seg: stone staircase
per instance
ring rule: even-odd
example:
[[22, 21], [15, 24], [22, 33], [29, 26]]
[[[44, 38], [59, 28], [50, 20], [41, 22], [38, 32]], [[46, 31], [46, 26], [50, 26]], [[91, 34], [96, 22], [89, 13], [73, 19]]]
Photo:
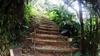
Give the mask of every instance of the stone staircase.
[[79, 49], [75, 48], [73, 48], [69, 47], [69, 42], [64, 40], [68, 38], [64, 38], [64, 37], [60, 35], [59, 31], [59, 27], [53, 22], [47, 19], [44, 20], [43, 19], [40, 23], [38, 28], [34, 30], [36, 31], [31, 33], [30, 32], [30, 37], [28, 37], [26, 38], [24, 44], [25, 42], [24, 47], [20, 48], [18, 48], [11, 50], [14, 51], [10, 54], [13, 54], [15, 56], [71, 56], [71, 53]]

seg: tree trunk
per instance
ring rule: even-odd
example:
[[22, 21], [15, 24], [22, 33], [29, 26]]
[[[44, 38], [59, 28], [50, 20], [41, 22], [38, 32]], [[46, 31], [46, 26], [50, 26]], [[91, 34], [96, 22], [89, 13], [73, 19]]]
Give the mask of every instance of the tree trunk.
[[81, 37], [80, 46], [81, 56], [83, 56], [85, 53], [85, 46], [84, 43], [85, 45], [84, 40], [84, 27], [83, 18], [82, 7], [81, 3], [83, 2], [80, 0], [78, 0], [79, 8], [79, 17], [81, 25]]
[[0, 37], [0, 42], [1, 40], [0, 45], [0, 56], [9, 56], [9, 48], [12, 46], [10, 45], [14, 43], [11, 43], [16, 41], [13, 41], [17, 39], [16, 38], [18, 39], [19, 38], [18, 35], [20, 35], [18, 31], [20, 30], [20, 29], [19, 25], [23, 26], [21, 25], [23, 21], [23, 14], [24, 16], [23, 11], [24, 11], [23, 8], [24, 4], [24, 0], [0, 0], [0, 31], [1, 29], [0, 34], [1, 34]]

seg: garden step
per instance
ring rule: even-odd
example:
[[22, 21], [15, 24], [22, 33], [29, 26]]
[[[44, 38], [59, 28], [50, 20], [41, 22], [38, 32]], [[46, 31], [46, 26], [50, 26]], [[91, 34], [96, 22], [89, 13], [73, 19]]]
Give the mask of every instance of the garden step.
[[[66, 56], [71, 56], [70, 53], [72, 52], [74, 52], [79, 49], [75, 48], [62, 48], [64, 49], [60, 48], [55, 48], [47, 47], [49, 48], [45, 47], [40, 48], [42, 47], [35, 47], [35, 50], [34, 47], [32, 47], [33, 53], [32, 54], [28, 53], [26, 54], [22, 53], [22, 48], [10, 49], [11, 51], [10, 52], [10, 56], [63, 56], [61, 55]], [[35, 51], [35, 52], [34, 53], [34, 51]]]
[[68, 42], [64, 43], [63, 41], [63, 43], [55, 42], [46, 42], [40, 41], [36, 41], [34, 42], [35, 46], [49, 46], [58, 47], [65, 48], [63, 47], [68, 47], [69, 43], [68, 45]]
[[37, 37], [44, 37], [51, 38], [49, 37], [54, 38], [60, 38], [62, 36], [58, 35], [48, 34], [37, 33], [36, 36]]
[[[54, 38], [56, 39], [50, 38], [52, 39], [44, 38], [46, 39], [42, 38], [34, 38], [33, 41], [34, 42], [37, 44], [44, 45], [60, 45], [64, 46], [64, 45], [68, 46], [69, 44], [69, 42], [64, 40], [62, 40], [59, 38]], [[28, 42], [25, 44], [32, 43], [32, 38], [25, 38], [28, 39], [24, 42]]]
[[46, 20], [44, 21], [39, 22], [42, 23], [49, 23], [54, 24], [54, 22], [49, 20], [50, 21]]
[[39, 28], [40, 27], [44, 27], [49, 28], [59, 28], [55, 25], [48, 25], [40, 24]]
[[64, 43], [68, 42], [61, 39], [46, 39], [36, 38], [32, 39], [35, 41], [45, 42], [49, 42], [47, 43], [51, 42], [56, 43], [56, 42], [60, 43]]
[[59, 31], [59, 29], [57, 28], [49, 28], [43, 27], [39, 27], [38, 29], [50, 31]]
[[49, 53], [43, 52], [45, 53], [41, 52], [38, 52], [37, 56], [71, 56], [71, 54], [69, 53], [65, 54], [67, 53], [54, 53], [56, 52]]
[[55, 42], [60, 43], [65, 43], [67, 41], [59, 40], [54, 40], [44, 39], [36, 38], [32, 40], [36, 41], [45, 42], [50, 42], [57, 43]]
[[33, 39], [42, 39], [47, 40], [45, 39], [54, 40], [62, 40], [60, 38], [56, 37], [52, 38], [50, 37], [46, 38], [48, 37], [38, 36], [36, 38], [32, 37], [34, 38], [25, 38], [30, 41]]
[[68, 47], [68, 42], [66, 41], [67, 42], [61, 41], [57, 41], [51, 40], [53, 41], [47, 40], [34, 40], [35, 45], [41, 46], [40, 45], [42, 46], [47, 45], [56, 46], [61, 47], [65, 47], [64, 46]]
[[54, 53], [58, 52], [63, 53], [68, 53], [73, 52], [79, 49], [77, 48], [70, 48], [72, 47], [67, 48], [63, 48], [55, 47], [46, 46], [44, 47], [30, 47], [41, 52], [56, 52]]
[[41, 24], [52, 25], [57, 25], [55, 23], [51, 22], [41, 22]]
[[61, 34], [57, 31], [51, 31], [41, 30], [39, 29], [35, 32], [39, 33], [48, 34]]
[[[59, 36], [59, 37], [53, 37], [58, 35], [54, 35], [54, 36], [52, 35], [51, 36], [43, 36], [46, 35], [45, 33], [44, 35], [39, 35], [37, 34], [36, 38], [33, 37], [33, 38], [26, 38], [27, 40], [25, 40], [30, 42], [32, 41], [32, 39], [41, 39], [41, 40], [43, 39], [43, 40], [55, 40], [55, 41], [58, 41], [58, 40], [64, 40], [64, 41], [68, 39], [67, 37], [65, 38]], [[52, 38], [51, 36], [53, 36]]]
[[53, 40], [57, 39], [55, 40], [59, 39], [63, 40], [61, 39], [66, 40], [69, 38], [67, 37], [65, 37], [60, 35], [52, 34], [54, 35], [50, 34], [45, 34], [37, 33], [36, 36], [36, 38], [47, 39], [55, 39]]
[[46, 40], [44, 39], [55, 40], [61, 40], [60, 37], [52, 37], [48, 36], [50, 37], [46, 36], [43, 36], [37, 35], [36, 38], [42, 39]]

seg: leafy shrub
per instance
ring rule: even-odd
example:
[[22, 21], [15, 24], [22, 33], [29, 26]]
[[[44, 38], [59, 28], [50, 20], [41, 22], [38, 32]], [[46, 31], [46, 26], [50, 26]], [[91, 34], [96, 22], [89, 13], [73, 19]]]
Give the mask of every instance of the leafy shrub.
[[51, 20], [55, 22], [57, 24], [58, 24], [62, 32], [63, 30], [67, 32], [66, 33], [65, 35], [74, 35], [72, 36], [77, 35], [78, 32], [80, 28], [80, 24], [72, 20], [75, 19], [75, 15], [67, 10], [67, 9], [63, 7], [65, 6], [59, 6], [57, 7], [53, 7], [50, 11], [49, 9], [48, 15], [50, 19]]

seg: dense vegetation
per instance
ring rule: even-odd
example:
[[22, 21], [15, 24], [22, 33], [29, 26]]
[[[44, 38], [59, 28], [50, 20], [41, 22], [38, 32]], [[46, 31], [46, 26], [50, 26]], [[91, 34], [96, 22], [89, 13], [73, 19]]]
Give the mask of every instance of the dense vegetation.
[[[44, 0], [44, 3], [39, 0], [33, 0], [32, 4], [30, 1], [26, 0], [27, 1], [21, 0], [15, 0], [17, 1], [11, 0], [0, 0], [0, 55], [5, 56], [9, 55], [9, 48], [13, 48], [21, 45], [19, 44], [28, 32], [29, 28], [30, 17], [31, 18], [33, 18], [33, 16], [38, 17], [45, 16], [49, 18], [51, 20], [55, 22], [59, 26], [61, 34], [64, 30], [66, 32], [63, 34], [62, 35], [68, 36], [72, 38], [76, 39], [75, 41], [77, 41], [77, 39], [81, 41], [80, 38], [82, 37], [79, 35], [84, 35], [83, 37], [85, 45], [83, 49], [85, 49], [86, 54], [88, 50], [88, 53], [89, 51], [90, 56], [96, 55], [97, 47], [100, 42], [99, 37], [98, 26], [99, 28], [98, 23], [100, 23], [98, 18], [100, 17], [100, 9], [99, 2], [100, 2], [99, 0], [95, 0], [95, 2], [94, 2], [91, 0], [83, 0], [85, 1], [78, 0], [80, 3], [84, 5], [85, 9], [87, 9], [90, 14], [88, 16], [90, 17], [86, 18], [81, 18], [79, 19], [84, 21], [76, 21], [80, 18], [77, 18], [83, 15], [75, 15], [78, 13], [73, 13], [67, 10], [69, 9], [65, 6], [65, 5], [66, 4], [71, 6], [73, 8], [71, 5], [71, 4], [68, 3], [73, 2], [77, 1], [75, 0], [67, 0], [65, 1], [70, 2], [63, 5], [61, 4], [57, 5], [53, 4], [53, 5], [49, 3], [49, 0]], [[84, 32], [81, 32], [81, 30], [82, 28], [83, 29], [82, 31]], [[80, 34], [80, 32], [82, 33], [84, 34]], [[80, 12], [82, 12], [81, 10]]]
[[27, 22], [26, 23], [26, 19], [24, 19], [24, 13], [23, 15], [24, 11], [24, 1], [22, 0], [21, 1], [19, 0], [13, 1], [15, 0], [0, 0], [0, 55], [5, 56], [9, 55], [9, 49], [12, 48], [16, 47], [20, 45], [19, 42], [20, 44], [21, 40], [24, 36], [25, 33], [26, 35], [26, 31], [27, 31], [25, 27]]
[[54, 7], [48, 11], [48, 14], [49, 18], [57, 24], [58, 24], [59, 28], [60, 28], [60, 32], [67, 31], [64, 33], [61, 34], [67, 36], [74, 38], [73, 37], [73, 36], [77, 36], [80, 29], [80, 24], [78, 22], [74, 21], [76, 19], [74, 13], [69, 12], [66, 8], [63, 7], [65, 6], [58, 6]]

